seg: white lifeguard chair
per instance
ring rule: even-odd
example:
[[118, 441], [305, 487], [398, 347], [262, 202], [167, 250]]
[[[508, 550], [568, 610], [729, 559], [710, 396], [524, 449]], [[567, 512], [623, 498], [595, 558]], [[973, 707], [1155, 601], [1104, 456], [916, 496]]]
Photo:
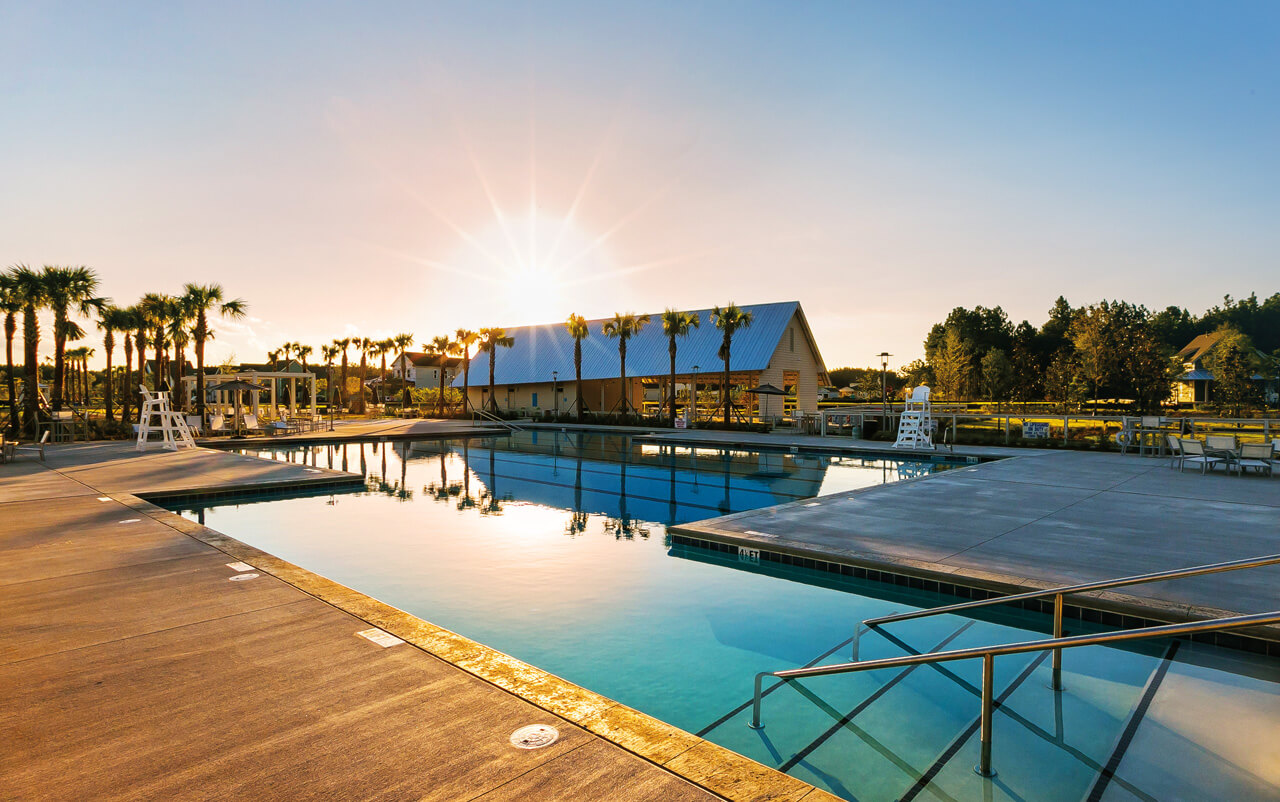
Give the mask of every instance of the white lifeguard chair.
[[167, 392], [159, 391], [153, 394], [145, 386], [139, 385], [144, 400], [139, 419], [136, 450], [145, 452], [151, 432], [159, 432], [162, 436], [163, 449], [176, 451], [181, 447], [196, 447], [190, 430], [180, 413], [171, 409]]
[[904, 411], [900, 418], [897, 438], [894, 444], [894, 448], [928, 449], [933, 451], [931, 404], [929, 399], [930, 388], [924, 384], [914, 388], [906, 399]]

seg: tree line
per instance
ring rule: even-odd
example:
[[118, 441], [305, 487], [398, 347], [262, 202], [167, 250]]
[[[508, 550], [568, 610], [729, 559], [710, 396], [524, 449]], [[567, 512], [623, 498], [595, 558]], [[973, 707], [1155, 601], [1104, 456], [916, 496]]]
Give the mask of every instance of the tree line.
[[[1171, 306], [1156, 312], [1130, 302], [1105, 300], [1078, 308], [1061, 296], [1054, 302], [1043, 325], [1037, 327], [1025, 320], [1015, 325], [1001, 307], [956, 307], [945, 320], [932, 325], [924, 341], [925, 358], [913, 361], [889, 379], [891, 397], [904, 386], [929, 384], [940, 399], [955, 401], [1027, 402], [1042, 401], [1097, 406], [1101, 400], [1124, 400], [1137, 411], [1155, 411], [1172, 396], [1173, 383], [1184, 371], [1183, 363], [1174, 356], [1200, 334], [1218, 333], [1222, 339], [1206, 358], [1205, 367], [1214, 374], [1214, 399], [1220, 408], [1239, 409], [1262, 401], [1256, 375], [1276, 377], [1280, 363], [1280, 292], [1260, 301], [1255, 294], [1237, 302], [1229, 296], [1197, 317], [1183, 307]], [[879, 398], [880, 376], [876, 369], [845, 368], [830, 372], [834, 383], [844, 387], [843, 379], [868, 398]]]
[[[67, 343], [88, 338], [88, 333], [72, 316], [93, 320], [101, 335], [106, 361], [103, 396], [107, 422], [115, 423], [118, 396], [121, 423], [130, 423], [139, 407], [134, 389], [133, 358], [136, 350], [139, 384], [146, 383], [146, 351], [149, 346], [153, 353], [152, 388], [181, 383], [186, 346], [192, 346], [196, 355], [198, 392], [196, 398], [203, 415], [203, 372], [205, 345], [215, 334], [209, 323], [212, 314], [236, 319], [246, 313], [243, 299], [226, 300], [221, 285], [187, 283], [178, 296], [150, 292], [130, 306], [120, 306], [99, 294], [100, 280], [94, 270], [83, 266], [44, 266], [39, 269], [17, 264], [0, 273], [0, 311], [4, 316], [8, 427], [36, 435], [41, 405], [39, 358], [41, 342], [39, 312], [50, 311], [53, 315], [53, 368], [47, 406], [56, 413], [71, 401], [69, 391], [86, 400], [89, 393], [88, 348], [67, 350]], [[23, 391], [17, 391], [13, 347], [19, 314], [22, 320], [23, 358]], [[123, 384], [117, 393], [113, 363], [118, 334], [122, 335], [125, 360]], [[78, 381], [68, 382], [69, 368], [76, 371]]]

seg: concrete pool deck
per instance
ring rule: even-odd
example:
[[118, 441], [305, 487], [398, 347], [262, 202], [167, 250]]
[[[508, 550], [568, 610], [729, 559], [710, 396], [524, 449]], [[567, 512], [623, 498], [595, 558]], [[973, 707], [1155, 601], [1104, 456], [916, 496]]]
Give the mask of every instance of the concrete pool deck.
[[[135, 494], [201, 493], [229, 486], [251, 489], [358, 482], [350, 474], [202, 449], [138, 454], [128, 442], [50, 446], [45, 464], [28, 457], [0, 467], [0, 576], [0, 742], [0, 786], [15, 799], [155, 798], [614, 799], [691, 800], [832, 800], [827, 793], [152, 505]], [[519, 750], [508, 743], [513, 730], [533, 723], [555, 726], [561, 738], [544, 749]], [[406, 641], [386, 647], [357, 634], [377, 629]]]
[[[1169, 460], [1101, 453], [1036, 451], [1009, 459], [945, 471], [927, 477], [671, 527], [673, 534], [865, 568], [923, 580], [922, 588], [938, 582], [1010, 593], [1280, 553], [1280, 479], [1171, 470]], [[1280, 565], [1097, 592], [1077, 601], [1084, 606], [1113, 614], [1103, 622], [1120, 624], [1120, 614], [1175, 622], [1280, 609]], [[1280, 633], [1271, 628], [1261, 634], [1280, 641]]]

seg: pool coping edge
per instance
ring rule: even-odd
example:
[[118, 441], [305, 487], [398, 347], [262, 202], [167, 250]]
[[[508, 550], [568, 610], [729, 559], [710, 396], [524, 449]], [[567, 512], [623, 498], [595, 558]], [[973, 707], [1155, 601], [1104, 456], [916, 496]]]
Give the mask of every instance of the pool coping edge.
[[163, 508], [141, 496], [128, 493], [106, 493], [111, 498], [187, 536], [250, 565], [339, 610], [395, 635], [418, 649], [507, 692], [673, 774], [698, 787], [731, 802], [839, 802], [840, 798], [812, 785], [487, 646], [439, 626]]

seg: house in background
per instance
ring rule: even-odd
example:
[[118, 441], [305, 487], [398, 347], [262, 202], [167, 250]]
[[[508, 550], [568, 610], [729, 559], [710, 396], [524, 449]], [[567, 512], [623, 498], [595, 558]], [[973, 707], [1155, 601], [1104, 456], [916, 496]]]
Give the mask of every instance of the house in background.
[[[742, 416], [760, 415], [777, 416], [818, 410], [819, 388], [829, 384], [826, 368], [798, 301], [740, 306], [754, 317], [750, 326], [736, 331], [731, 344], [730, 386]], [[495, 364], [495, 393], [499, 410], [535, 415], [573, 413], [577, 401], [574, 361], [574, 342], [561, 321], [552, 324], [506, 328], [514, 347], [497, 349]], [[587, 411], [621, 413], [624, 396], [628, 408], [658, 415], [669, 377], [668, 339], [662, 332], [661, 313], [650, 313], [650, 322], [628, 342], [626, 388], [621, 388], [618, 342], [601, 334], [603, 319], [588, 320], [590, 336], [582, 341], [583, 402]], [[677, 342], [676, 381], [678, 414], [687, 404], [690, 386], [697, 382], [701, 417], [707, 417], [719, 396], [724, 361], [719, 356], [723, 333], [714, 326], [710, 309], [696, 310], [702, 325]], [[475, 356], [468, 400], [477, 407], [488, 403], [488, 354]], [[739, 391], [762, 384], [771, 384], [787, 392], [785, 396], [757, 396]]]
[[449, 386], [462, 371], [463, 358], [459, 357], [441, 357], [421, 352], [403, 351], [391, 363], [391, 375], [417, 388], [438, 388], [440, 384], [440, 372], [442, 368], [445, 372], [444, 385]]
[[[1174, 382], [1173, 395], [1174, 401], [1179, 404], [1203, 404], [1213, 401], [1213, 384], [1215, 378], [1212, 372], [1205, 367], [1204, 362], [1222, 340], [1226, 332], [1218, 331], [1197, 336], [1175, 356], [1182, 362], [1184, 372]], [[1275, 403], [1277, 395], [1276, 379], [1255, 373], [1252, 379], [1260, 384], [1265, 403]], [[1265, 366], [1273, 361], [1262, 351], [1255, 352]]]

